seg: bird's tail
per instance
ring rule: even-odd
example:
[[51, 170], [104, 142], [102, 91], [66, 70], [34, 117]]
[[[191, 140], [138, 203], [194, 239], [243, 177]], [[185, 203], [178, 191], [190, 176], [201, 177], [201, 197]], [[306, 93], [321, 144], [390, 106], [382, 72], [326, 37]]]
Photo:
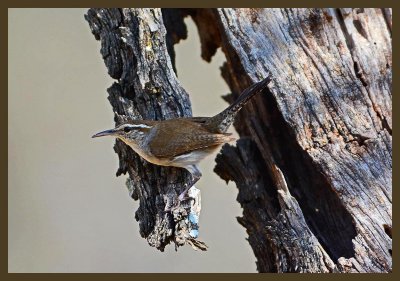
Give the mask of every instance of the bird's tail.
[[267, 87], [271, 80], [270, 75], [268, 77], [259, 82], [258, 82], [247, 88], [243, 91], [236, 101], [223, 111], [212, 118], [211, 124], [218, 124], [218, 128], [211, 128], [220, 133], [225, 133], [233, 122], [236, 115], [241, 108], [255, 95], [263, 91]]

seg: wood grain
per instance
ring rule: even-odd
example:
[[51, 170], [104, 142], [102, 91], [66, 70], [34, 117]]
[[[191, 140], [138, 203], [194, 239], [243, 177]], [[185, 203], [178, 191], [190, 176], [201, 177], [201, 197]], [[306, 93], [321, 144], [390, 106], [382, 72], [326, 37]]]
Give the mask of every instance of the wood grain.
[[[227, 62], [223, 74], [235, 94], [251, 83], [270, 73], [273, 77], [269, 95], [258, 97], [250, 111], [243, 112], [235, 127], [241, 136], [250, 136], [263, 159], [250, 159], [234, 168], [228, 163], [248, 153], [240, 147], [235, 149], [227, 147], [218, 158], [216, 171], [226, 180], [231, 179], [238, 183], [239, 199], [245, 211], [239, 221], [247, 228], [250, 243], [258, 260], [258, 271], [301, 272], [339, 271], [344, 272], [390, 272], [392, 267], [392, 239], [388, 233], [392, 224], [392, 93], [392, 59], [390, 10], [372, 9], [219, 9], [214, 12]], [[288, 190], [281, 189], [278, 171], [282, 171]], [[261, 179], [249, 180], [253, 175], [263, 178], [261, 186], [248, 185]], [[282, 205], [283, 198], [287, 199], [290, 204]], [[258, 162], [250, 169], [249, 162]], [[319, 241], [309, 248], [310, 241]], [[329, 257], [321, 255], [322, 248]]]

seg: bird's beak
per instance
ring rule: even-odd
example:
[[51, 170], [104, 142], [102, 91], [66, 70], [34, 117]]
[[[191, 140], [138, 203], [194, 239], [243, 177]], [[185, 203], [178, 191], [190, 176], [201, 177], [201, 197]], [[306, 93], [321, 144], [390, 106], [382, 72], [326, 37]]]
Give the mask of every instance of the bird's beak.
[[103, 131], [96, 134], [91, 137], [93, 138], [105, 136], [111, 136], [115, 135], [116, 131], [115, 129], [111, 129], [109, 130]]

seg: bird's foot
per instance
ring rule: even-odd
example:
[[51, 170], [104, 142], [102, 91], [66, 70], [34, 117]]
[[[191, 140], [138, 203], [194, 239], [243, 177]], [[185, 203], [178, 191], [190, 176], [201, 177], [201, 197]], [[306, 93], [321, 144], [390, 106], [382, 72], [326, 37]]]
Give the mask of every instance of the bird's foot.
[[183, 207], [182, 204], [184, 202], [193, 200], [194, 201], [193, 204], [195, 204], [196, 200], [194, 197], [189, 196], [188, 192], [190, 188], [191, 187], [187, 188], [178, 196], [177, 200], [170, 200], [172, 199], [166, 201], [164, 212], [172, 212], [176, 210], [181, 207]]
[[197, 200], [193, 197], [189, 196], [188, 192], [192, 186], [187, 186], [183, 192], [178, 196], [178, 200], [180, 203], [186, 201], [190, 200], [194, 200], [194, 205], [196, 201]]
[[182, 200], [176, 200], [178, 201], [174, 204], [170, 205], [166, 205], [164, 211], [166, 213], [173, 213], [178, 210], [184, 208], [188, 206], [183, 206], [182, 202], [188, 201], [193, 199], [194, 201], [195, 199], [191, 197], [187, 197], [189, 198], [185, 198]]

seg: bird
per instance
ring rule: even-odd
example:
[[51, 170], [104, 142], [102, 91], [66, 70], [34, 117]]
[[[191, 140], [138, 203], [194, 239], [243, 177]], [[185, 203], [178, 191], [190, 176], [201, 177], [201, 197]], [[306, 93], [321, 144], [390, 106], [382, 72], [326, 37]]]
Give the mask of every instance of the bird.
[[112, 129], [99, 132], [91, 137], [94, 138], [109, 136], [117, 138], [133, 149], [137, 154], [145, 160], [156, 165], [177, 167], [186, 169], [192, 176], [192, 181], [178, 197], [180, 201], [186, 200], [188, 190], [200, 179], [202, 175], [198, 167], [199, 162], [220, 148], [223, 144], [231, 142], [235, 140], [230, 133], [226, 133], [233, 122], [235, 117], [240, 110], [252, 97], [261, 92], [267, 87], [271, 80], [269, 75], [266, 78], [245, 89], [234, 102], [221, 112], [211, 117], [186, 117], [163, 120], [128, 120], [123, 122]]

